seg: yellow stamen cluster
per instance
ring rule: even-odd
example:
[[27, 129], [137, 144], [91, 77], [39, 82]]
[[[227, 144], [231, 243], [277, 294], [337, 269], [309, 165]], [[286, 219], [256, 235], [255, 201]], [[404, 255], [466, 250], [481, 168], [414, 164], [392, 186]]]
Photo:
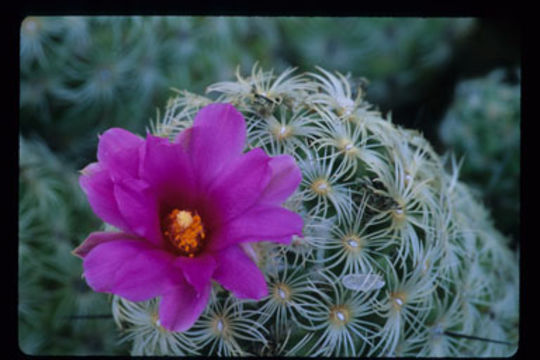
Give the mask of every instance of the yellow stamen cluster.
[[162, 226], [162, 230], [164, 235], [180, 254], [192, 258], [202, 249], [205, 234], [201, 218], [198, 214], [194, 214], [189, 211], [174, 209], [165, 217]]

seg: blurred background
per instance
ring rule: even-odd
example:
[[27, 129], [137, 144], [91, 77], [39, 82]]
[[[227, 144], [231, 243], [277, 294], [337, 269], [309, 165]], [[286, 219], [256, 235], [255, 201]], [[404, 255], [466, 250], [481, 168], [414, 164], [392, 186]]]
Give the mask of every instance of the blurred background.
[[490, 19], [458, 18], [352, 18], [281, 17], [26, 17], [20, 25], [20, 42], [19, 289], [19, 347], [27, 354], [72, 355], [126, 354], [130, 344], [117, 344], [118, 335], [111, 317], [107, 295], [91, 292], [81, 277], [81, 261], [69, 253], [91, 232], [103, 227], [90, 209], [78, 185], [78, 171], [95, 159], [98, 134], [115, 125], [143, 135], [148, 122], [173, 94], [171, 87], [202, 94], [208, 85], [218, 81], [233, 80], [237, 65], [245, 76], [256, 62], [265, 70], [283, 71], [292, 65], [300, 71], [314, 71], [316, 65], [350, 75], [354, 83], [365, 87], [367, 99], [385, 114], [391, 111], [393, 122], [422, 132], [440, 154], [451, 152], [462, 160], [461, 179], [471, 185], [493, 216], [495, 226], [511, 239], [514, 247], [519, 245], [521, 60], [520, 27], [516, 22]]

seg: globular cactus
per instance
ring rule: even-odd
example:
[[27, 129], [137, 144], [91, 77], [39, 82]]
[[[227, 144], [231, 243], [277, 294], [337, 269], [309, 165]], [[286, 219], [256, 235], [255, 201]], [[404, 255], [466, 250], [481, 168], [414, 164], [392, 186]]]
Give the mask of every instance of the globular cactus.
[[239, 299], [214, 282], [208, 305], [192, 327], [182, 332], [170, 332], [160, 325], [156, 300], [132, 302], [115, 295], [112, 304], [114, 317], [126, 340], [132, 343], [132, 355], [170, 355], [349, 356], [490, 356], [509, 355], [516, 351], [518, 338], [518, 283], [519, 269], [517, 255], [509, 249], [506, 238], [496, 230], [486, 210], [458, 178], [459, 167], [451, 156], [444, 161], [418, 132], [397, 126], [366, 102], [362, 90], [351, 87], [349, 78], [318, 68], [316, 73], [294, 75], [292, 68], [279, 75], [254, 68], [249, 77], [238, 74], [236, 81], [214, 83], [207, 88], [208, 97], [181, 90], [168, 102], [165, 113], [150, 124], [149, 131], [154, 135], [171, 139], [191, 125], [198, 110], [211, 103], [229, 103], [242, 113], [247, 123], [247, 149], [262, 148], [268, 155], [291, 154], [302, 171], [302, 180], [296, 192], [285, 202], [285, 207], [301, 215], [304, 222], [302, 236], [294, 236], [290, 245], [262, 241], [243, 248], [264, 273], [269, 294], [259, 301]]

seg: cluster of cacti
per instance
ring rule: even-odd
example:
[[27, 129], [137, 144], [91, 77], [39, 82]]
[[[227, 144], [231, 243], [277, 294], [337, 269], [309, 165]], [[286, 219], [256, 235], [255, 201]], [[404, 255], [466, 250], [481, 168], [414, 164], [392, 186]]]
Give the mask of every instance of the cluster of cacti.
[[458, 177], [458, 167], [452, 157], [445, 163], [418, 132], [396, 126], [365, 102], [361, 89], [352, 88], [347, 77], [320, 69], [315, 73], [295, 75], [290, 70], [278, 75], [255, 68], [249, 77], [237, 76], [237, 81], [215, 83], [207, 88], [208, 97], [181, 90], [167, 105], [166, 112], [152, 123], [149, 129], [152, 134], [172, 139], [182, 130], [191, 126], [194, 116], [201, 107], [216, 102], [231, 103], [245, 116], [248, 130], [246, 149], [261, 148], [271, 155], [291, 154], [303, 173], [300, 187], [284, 206], [300, 214], [304, 221], [303, 236], [295, 236], [290, 245], [261, 242], [245, 248], [265, 275], [269, 295], [260, 301], [240, 300], [214, 282], [209, 304], [193, 326], [185, 332], [170, 332], [161, 327], [157, 314], [157, 299], [135, 303], [114, 295], [112, 307], [114, 317], [126, 339], [132, 342], [132, 354], [179, 355], [194, 354], [232, 356], [248, 355], [353, 356], [489, 356], [510, 355], [516, 350], [518, 338], [518, 281], [519, 271], [517, 255], [509, 249], [506, 239], [494, 227], [487, 212]]
[[[238, 50], [242, 45], [232, 40], [237, 38], [235, 23], [222, 19], [150, 17], [26, 17], [21, 25], [21, 94], [20, 101], [22, 122], [21, 129], [24, 133], [37, 133], [80, 166], [87, 161], [80, 161], [81, 155], [86, 155], [95, 144], [94, 139], [86, 134], [101, 132], [108, 127], [119, 124], [140, 130], [148, 118], [168, 96], [172, 85], [199, 89], [212, 78], [224, 78], [233, 74], [221, 73], [226, 69], [234, 68], [242, 59], [239, 54], [246, 52]], [[198, 42], [204, 42], [208, 47], [198, 47]], [[225, 61], [232, 65], [225, 66]]]
[[[117, 344], [116, 328], [109, 320], [92, 319], [96, 315], [110, 314], [110, 304], [106, 296], [91, 291], [80, 277], [80, 263], [70, 252], [88, 232], [100, 226], [100, 222], [90, 210], [78, 185], [76, 172], [60, 158], [53, 154], [43, 142], [35, 139], [30, 140], [20, 137], [19, 193], [18, 304], [19, 319], [18, 324], [20, 350], [28, 354], [121, 354], [124, 349]], [[105, 335], [96, 338], [95, 333]]]
[[[334, 69], [352, 71], [371, 79], [370, 96], [379, 103], [388, 97], [388, 88], [409, 89], [391, 94], [395, 104], [415, 95], [422, 80], [430, 77], [430, 72], [445, 63], [453, 51], [453, 41], [475, 24], [473, 19], [362, 19], [239, 17], [68, 17], [26, 17], [21, 25], [21, 84], [20, 101], [22, 122], [20, 127], [24, 133], [37, 133], [74, 161], [89, 153], [95, 143], [85, 134], [101, 132], [110, 126], [121, 125], [138, 131], [151, 113], [167, 99], [170, 86], [200, 92], [208, 83], [231, 78], [238, 63], [246, 72], [256, 60], [263, 66], [282, 70], [295, 63], [309, 68], [313, 62]], [[333, 38], [338, 33], [339, 42]]]
[[[505, 81], [505, 71], [498, 69], [485, 77], [461, 82], [457, 87], [454, 101], [440, 126], [440, 136], [445, 145], [458, 156], [463, 157], [460, 173], [470, 186], [480, 191], [496, 222], [499, 230], [515, 236], [518, 231], [520, 202], [519, 189], [520, 159], [520, 102], [521, 98], [520, 83]], [[519, 69], [516, 75], [519, 80]]]
[[394, 108], [416, 98], [429, 87], [429, 82], [441, 72], [452, 60], [455, 55], [457, 44], [472, 32], [477, 23], [474, 18], [372, 18], [367, 21], [354, 18], [340, 18], [338, 27], [333, 18], [315, 18], [289, 19], [280, 23], [287, 36], [288, 51], [292, 51], [297, 58], [296, 64], [310, 68], [314, 62], [323, 67], [364, 76], [369, 82], [369, 99], [379, 105], [389, 105], [389, 98]]

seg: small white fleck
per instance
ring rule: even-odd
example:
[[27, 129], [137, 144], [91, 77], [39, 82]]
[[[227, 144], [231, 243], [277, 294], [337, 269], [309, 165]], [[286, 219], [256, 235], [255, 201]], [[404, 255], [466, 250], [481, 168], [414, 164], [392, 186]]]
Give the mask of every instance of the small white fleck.
[[397, 298], [396, 297], [395, 302], [400, 306], [404, 305], [403, 304], [403, 301], [401, 299]]
[[357, 241], [351, 239], [347, 241], [348, 245], [355, 248], [359, 246], [358, 245]]
[[161, 326], [161, 323], [159, 319], [157, 321], [156, 319], [156, 324], [157, 326]]
[[321, 190], [323, 190], [327, 188], [327, 184], [326, 183], [322, 183], [318, 185], [318, 189]]
[[280, 133], [279, 131], [280, 135], [281, 135], [285, 134], [286, 130], [287, 130], [285, 126], [282, 126], [280, 129]]
[[287, 298], [286, 297], [286, 294], [282, 289], [278, 289], [278, 295], [283, 299]]
[[403, 214], [403, 210], [398, 208], [398, 209], [395, 210], [396, 213], [400, 215]]
[[345, 319], [345, 317], [343, 313], [339, 311], [336, 312], [336, 316], [340, 321], [344, 321]]
[[217, 330], [220, 332], [222, 332], [223, 328], [223, 323], [221, 319], [219, 320], [218, 321], [216, 325]]
[[352, 149], [354, 147], [353, 144], [348, 144], [345, 148], [346, 151], [348, 151]]

